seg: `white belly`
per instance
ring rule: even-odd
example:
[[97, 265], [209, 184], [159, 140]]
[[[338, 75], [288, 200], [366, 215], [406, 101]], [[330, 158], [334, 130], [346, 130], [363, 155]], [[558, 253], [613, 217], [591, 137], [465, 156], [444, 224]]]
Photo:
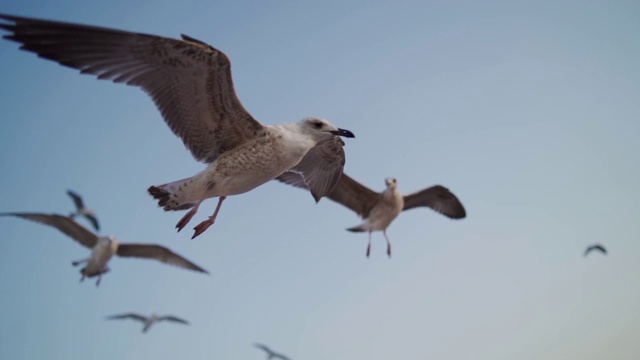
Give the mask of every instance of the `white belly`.
[[85, 275], [89, 277], [100, 274], [106, 270], [106, 266], [108, 262], [114, 254], [117, 248], [117, 244], [114, 243], [102, 237], [94, 247], [92, 251], [91, 256], [84, 269]]

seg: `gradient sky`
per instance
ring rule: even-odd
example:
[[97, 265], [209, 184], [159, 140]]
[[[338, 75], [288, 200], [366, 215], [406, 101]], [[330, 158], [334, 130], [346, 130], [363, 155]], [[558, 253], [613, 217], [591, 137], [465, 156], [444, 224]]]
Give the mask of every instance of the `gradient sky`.
[[[98, 80], [19, 50], [16, 43], [0, 40], [0, 87], [3, 129], [0, 135], [0, 212], [27, 211], [67, 213], [74, 208], [65, 190], [79, 191], [101, 219], [103, 231], [127, 242], [157, 242], [179, 252], [210, 271], [209, 277], [147, 261], [114, 258], [99, 289], [90, 281], [79, 284], [80, 273], [69, 264], [89, 252], [55, 230], [16, 218], [0, 218], [0, 319], [0, 359], [265, 359], [251, 343], [262, 342], [296, 360], [483, 359], [638, 359], [640, 326], [640, 236], [640, 140], [640, 4], [636, 1], [433, 1], [429, 2], [141, 1], [36, 1], [0, 1], [0, 12], [102, 26], [173, 37], [184, 33], [217, 47], [231, 57], [236, 90], [245, 107], [260, 121], [269, 125], [319, 115], [357, 135], [347, 140], [345, 172], [376, 191], [383, 190], [385, 176], [397, 177], [401, 192], [408, 193], [438, 183], [451, 189], [465, 205], [469, 218], [455, 222], [424, 208], [404, 213], [387, 229], [395, 250], [392, 259], [386, 258], [383, 234], [374, 233], [371, 259], [365, 258], [366, 235], [344, 231], [361, 221], [354, 213], [324, 198], [317, 206], [309, 193], [274, 182], [226, 200], [215, 225], [193, 242], [188, 231], [176, 234], [174, 225], [184, 213], [166, 213], [145, 193], [148, 186], [188, 177], [203, 169], [165, 124], [151, 100], [140, 89]], [[190, 327], [162, 323], [143, 336], [140, 323], [104, 320], [104, 316], [125, 311], [171, 313], [190, 320]], [[609, 255], [581, 256], [586, 246], [599, 242], [608, 247]], [[217, 200], [205, 201], [192, 226], [212, 212]]]

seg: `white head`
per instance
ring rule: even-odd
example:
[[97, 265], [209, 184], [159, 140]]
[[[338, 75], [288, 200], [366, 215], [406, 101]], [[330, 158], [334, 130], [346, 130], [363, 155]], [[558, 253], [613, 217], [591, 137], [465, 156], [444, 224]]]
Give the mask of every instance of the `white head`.
[[343, 129], [338, 128], [333, 125], [328, 121], [324, 119], [316, 117], [309, 117], [303, 119], [298, 122], [299, 127], [303, 133], [308, 134], [314, 137], [314, 139], [319, 140], [325, 138], [329, 134], [352, 138], [356, 137], [351, 131]]
[[385, 183], [387, 187], [388, 188], [395, 189], [397, 186], [397, 182], [396, 178], [390, 177], [389, 177], [385, 179]]

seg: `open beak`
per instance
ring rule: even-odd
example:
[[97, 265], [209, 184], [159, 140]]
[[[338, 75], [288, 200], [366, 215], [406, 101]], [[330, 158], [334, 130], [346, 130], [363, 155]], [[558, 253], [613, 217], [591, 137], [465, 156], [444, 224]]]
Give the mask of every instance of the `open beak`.
[[355, 136], [351, 131], [339, 128], [338, 129], [337, 131], [328, 131], [331, 133], [335, 135], [341, 136], [349, 138], [355, 138]]

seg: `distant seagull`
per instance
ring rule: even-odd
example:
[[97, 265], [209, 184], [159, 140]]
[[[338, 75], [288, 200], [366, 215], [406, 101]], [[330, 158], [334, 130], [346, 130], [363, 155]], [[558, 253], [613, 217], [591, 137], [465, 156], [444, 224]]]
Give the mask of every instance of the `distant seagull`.
[[143, 333], [146, 333], [153, 324], [159, 321], [170, 321], [186, 325], [190, 324], [187, 321], [177, 317], [169, 315], [165, 316], [160, 316], [153, 314], [148, 317], [133, 313], [126, 313], [128, 314], [113, 315], [106, 318], [107, 320], [120, 319], [132, 319], [137, 320], [143, 322], [144, 326], [142, 330]]
[[584, 253], [585, 258], [590, 252], [591, 252], [595, 250], [600, 251], [602, 254], [607, 255], [607, 251], [606, 250], [602, 245], [598, 244], [595, 244], [588, 247], [587, 248]]
[[14, 216], [51, 226], [72, 238], [85, 247], [92, 249], [91, 256], [88, 258], [72, 262], [73, 266], [77, 266], [86, 262], [86, 267], [81, 269], [81, 283], [85, 277], [98, 277], [96, 287], [100, 284], [102, 274], [109, 271], [107, 264], [113, 255], [124, 257], [133, 257], [157, 260], [164, 263], [200, 272], [207, 273], [207, 271], [161, 245], [149, 244], [120, 243], [112, 236], [106, 236], [100, 237], [85, 228], [68, 217], [54, 214], [28, 213], [0, 213], [0, 216]]
[[99, 231], [99, 225], [94, 213], [91, 209], [86, 208], [81, 197], [76, 193], [68, 189], [67, 193], [73, 200], [76, 207], [76, 212], [71, 213], [69, 217], [73, 218], [76, 216], [82, 216], [89, 220], [93, 226], [95, 230]]
[[[357, 182], [343, 173], [338, 184], [332, 192], [328, 194], [328, 198], [345, 206], [360, 215], [365, 220], [362, 224], [346, 229], [353, 232], [369, 232], [369, 240], [365, 256], [369, 257], [371, 246], [371, 232], [376, 231], [382, 231], [387, 243], [387, 255], [391, 257], [391, 245], [385, 231], [391, 223], [402, 211], [422, 206], [428, 207], [452, 219], [461, 219], [466, 217], [466, 212], [463, 206], [456, 196], [443, 186], [435, 185], [404, 197], [397, 189], [397, 182], [395, 178], [385, 178], [386, 190], [381, 193], [377, 193]], [[285, 173], [277, 180], [299, 187], [304, 187], [304, 183], [298, 175], [290, 173]]]
[[[150, 95], [174, 134], [180, 137], [195, 159], [209, 165], [206, 169], [191, 177], [157, 186], [151, 186], [148, 191], [166, 211], [192, 209], [176, 225], [178, 231], [185, 227], [206, 198], [220, 197], [213, 215], [195, 227], [193, 239], [213, 224], [224, 200], [229, 196], [245, 193], [275, 178], [287, 170], [292, 170], [302, 174], [315, 199], [324, 196], [337, 184], [345, 162], [343, 152], [335, 152], [336, 136], [354, 137], [352, 132], [338, 128], [322, 118], [312, 117], [303, 119], [298, 122], [264, 126], [250, 115], [238, 99], [233, 85], [229, 59], [224, 53], [199, 40], [183, 35], [181, 40], [104, 28], [5, 15], [0, 14], [0, 19], [7, 20], [0, 27], [11, 32], [3, 38], [22, 43], [21, 49], [35, 53], [42, 57], [113, 82], [137, 86]], [[320, 145], [322, 149], [312, 163], [301, 161], [308, 151]]]
[[290, 358], [282, 354], [275, 352], [265, 345], [258, 343], [254, 343], [254, 346], [265, 351], [267, 354], [267, 360], [273, 359], [290, 360], [292, 360]]

